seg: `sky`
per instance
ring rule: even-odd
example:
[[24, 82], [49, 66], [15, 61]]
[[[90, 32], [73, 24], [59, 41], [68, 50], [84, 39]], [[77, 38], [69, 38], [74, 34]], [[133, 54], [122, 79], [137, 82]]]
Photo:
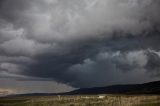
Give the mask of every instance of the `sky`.
[[160, 80], [160, 48], [159, 44], [160, 38], [160, 0], [0, 0], [0, 92], [6, 91], [9, 93], [37, 93], [42, 92], [46, 93], [55, 92], [64, 92], [72, 90], [76, 88], [83, 88], [105, 86], [117, 84], [122, 84], [141, 83]]

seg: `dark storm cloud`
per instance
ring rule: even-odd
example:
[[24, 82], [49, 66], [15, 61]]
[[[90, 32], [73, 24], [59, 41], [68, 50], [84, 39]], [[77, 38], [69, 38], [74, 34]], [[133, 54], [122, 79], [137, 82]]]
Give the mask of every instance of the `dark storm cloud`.
[[146, 68], [148, 73], [151, 73], [151, 76], [154, 77], [159, 77], [160, 73], [160, 52], [152, 51], [148, 51], [147, 53], [148, 57], [148, 61], [145, 68]]
[[[57, 81], [68, 84], [75, 87], [84, 87], [103, 86], [113, 84], [120, 83], [139, 82], [140, 79], [142, 82], [146, 80], [148, 81], [150, 76], [153, 78], [152, 73], [158, 74], [158, 70], [154, 70], [154, 66], [149, 68], [151, 60], [150, 59], [150, 55], [155, 54], [155, 51], [151, 51], [149, 52], [148, 48], [155, 48], [154, 44], [153, 43], [148, 45], [149, 40], [157, 38], [153, 36], [148, 38], [146, 37], [119, 38], [116, 38], [108, 40], [108, 39], [95, 42], [86, 43], [85, 45], [84, 42], [82, 47], [77, 46], [77, 48], [75, 49], [66, 54], [56, 56], [51, 54], [46, 55], [37, 57], [38, 63], [30, 66], [31, 69], [25, 72], [25, 74], [29, 74], [31, 76], [39, 76], [45, 78], [52, 78]], [[156, 47], [156, 51], [160, 49]], [[157, 63], [159, 68], [159, 61], [158, 63]], [[153, 63], [152, 65], [157, 65]], [[155, 56], [159, 57], [159, 55]], [[156, 62], [158, 61], [152, 60]], [[159, 58], [156, 59], [159, 60]]]
[[11, 78], [32, 80], [37, 78], [37, 80], [46, 78], [46, 79], [64, 83], [77, 87], [102, 86], [117, 83], [125, 83], [152, 80], [152, 77], [148, 77], [153, 73], [159, 76], [160, 54], [159, 56], [160, 49], [159, 45], [160, 35], [160, 13], [158, 12], [160, 5], [159, 0], [80, 0], [37, 0], [4, 0], [0, 2], [0, 72], [1, 76], [7, 76]]

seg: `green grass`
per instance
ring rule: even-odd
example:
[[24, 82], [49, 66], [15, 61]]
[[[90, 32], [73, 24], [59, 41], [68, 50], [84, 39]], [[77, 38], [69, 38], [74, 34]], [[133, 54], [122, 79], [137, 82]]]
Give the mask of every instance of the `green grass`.
[[12, 97], [0, 98], [0, 106], [160, 106], [160, 96], [154, 96], [138, 95], [140, 96], [132, 95], [107, 95], [103, 98], [98, 98], [98, 95], [87, 96], [87, 95], [79, 95], [75, 96], [49, 96], [31, 97]]

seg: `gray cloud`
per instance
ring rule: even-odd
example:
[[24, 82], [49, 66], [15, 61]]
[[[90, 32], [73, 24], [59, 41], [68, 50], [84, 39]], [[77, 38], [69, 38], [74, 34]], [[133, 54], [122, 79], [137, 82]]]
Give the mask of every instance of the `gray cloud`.
[[69, 73], [74, 76], [75, 76], [76, 81], [72, 83], [74, 84], [78, 84], [76, 86], [80, 85], [85, 87], [90, 86], [90, 87], [97, 86], [102, 86], [114, 84], [119, 83], [131, 83], [132, 81], [135, 82], [139, 80], [143, 81], [145, 78], [145, 80], [148, 78], [146, 74], [143, 79], [139, 78], [138, 79], [134, 79], [134, 77], [140, 76], [144, 74], [145, 74], [144, 66], [146, 65], [147, 61], [147, 56], [145, 55], [145, 51], [134, 51], [126, 53], [122, 53], [119, 51], [112, 53], [105, 52], [97, 54], [95, 58], [89, 58], [84, 60], [83, 63], [74, 65], [69, 68]]
[[160, 13], [158, 12], [160, 5], [159, 0], [80, 0], [37, 0], [1, 0], [0, 3], [0, 71], [1, 77], [5, 76], [10, 78], [17, 79], [39, 80], [40, 79], [53, 80], [77, 87], [101, 86], [118, 83], [122, 83], [139, 82], [140, 79], [143, 82], [153, 80], [152, 74], [154, 74], [153, 76], [159, 77], [159, 71], [160, 61], [159, 52], [160, 50], [159, 45], [160, 35], [159, 37], [160, 27]]
[[159, 52], [152, 50], [148, 50], [147, 54], [148, 56], [148, 61], [145, 68], [147, 69], [148, 73], [151, 73], [151, 76], [158, 77], [159, 77], [160, 73], [160, 52], [158, 51]]
[[[160, 76], [153, 77], [152, 74], [158, 75], [159, 70], [155, 71], [154, 66], [149, 68], [151, 60], [153, 57], [153, 61], [156, 62], [154, 57], [149, 56], [156, 52], [159, 53], [159, 50], [154, 52], [155, 51], [148, 51], [148, 47], [153, 46], [150, 48], [154, 47], [154, 45], [146, 46], [148, 45], [144, 43], [149, 39], [142, 39], [145, 41], [139, 42], [138, 41], [139, 38], [126, 39], [126, 38], [119, 41], [112, 40], [95, 43], [94, 41], [94, 44], [90, 43], [90, 45], [85, 45], [81, 47], [83, 48], [78, 48], [67, 54], [56, 56], [49, 54], [51, 55], [37, 57], [38, 63], [36, 64], [31, 65], [30, 70], [25, 72], [25, 74], [29, 74], [31, 76], [39, 76], [45, 78], [52, 78], [57, 81], [60, 82], [66, 83], [72, 86], [79, 87], [97, 86], [101, 86], [108, 85], [116, 83], [124, 83], [144, 81], [149, 81], [159, 77]], [[155, 56], [159, 57], [159, 55]], [[151, 65], [155, 65], [154, 63]], [[159, 59], [158, 57], [157, 60]]]

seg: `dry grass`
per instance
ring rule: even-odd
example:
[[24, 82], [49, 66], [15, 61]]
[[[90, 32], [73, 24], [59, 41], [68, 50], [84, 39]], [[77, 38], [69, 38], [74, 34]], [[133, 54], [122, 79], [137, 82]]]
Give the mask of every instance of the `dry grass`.
[[33, 97], [20, 97], [0, 98], [0, 106], [160, 106], [160, 96], [147, 96], [143, 95], [139, 96], [119, 95], [105, 95], [105, 97], [103, 98], [99, 98], [99, 96], [95, 95], [90, 96], [84, 95], [80, 95], [76, 96], [51, 96]]

